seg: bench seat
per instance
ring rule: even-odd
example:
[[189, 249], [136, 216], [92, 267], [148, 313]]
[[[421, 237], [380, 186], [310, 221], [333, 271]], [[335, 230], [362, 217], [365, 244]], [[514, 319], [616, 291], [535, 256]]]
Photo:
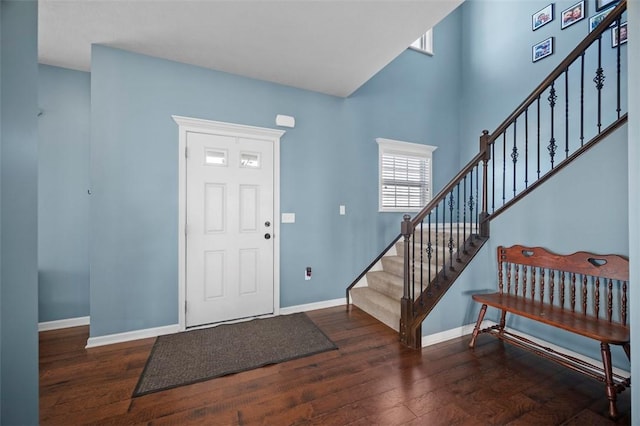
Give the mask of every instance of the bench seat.
[[603, 319], [561, 308], [552, 305], [510, 294], [490, 293], [492, 294], [476, 294], [472, 296], [474, 301], [546, 324], [605, 343], [620, 345], [630, 342], [630, 331], [629, 327], [613, 322], [609, 322]]

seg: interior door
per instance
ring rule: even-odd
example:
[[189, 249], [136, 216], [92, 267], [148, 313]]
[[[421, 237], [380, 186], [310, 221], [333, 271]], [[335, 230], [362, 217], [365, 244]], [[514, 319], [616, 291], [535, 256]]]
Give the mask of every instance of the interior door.
[[186, 326], [191, 327], [205, 324], [274, 313], [274, 245], [273, 241], [274, 201], [274, 150], [273, 141], [222, 134], [187, 132], [186, 187]]

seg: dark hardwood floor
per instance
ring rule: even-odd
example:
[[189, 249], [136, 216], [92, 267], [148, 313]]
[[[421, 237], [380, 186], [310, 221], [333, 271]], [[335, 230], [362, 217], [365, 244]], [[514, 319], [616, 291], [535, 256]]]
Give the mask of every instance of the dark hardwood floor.
[[607, 407], [604, 385], [486, 335], [480, 335], [475, 351], [467, 349], [468, 337], [456, 339], [417, 351], [405, 348], [399, 343], [397, 334], [356, 308], [348, 312], [342, 307], [307, 312], [310, 318], [339, 346], [338, 350], [135, 398], [131, 396], [155, 339], [147, 339], [85, 350], [89, 327], [79, 327], [40, 333], [40, 417], [42, 425], [77, 425], [81, 424], [244, 425], [260, 424], [375, 425], [494, 425], [598, 425], [631, 424], [630, 390], [618, 395], [621, 418], [615, 423], [606, 417]]

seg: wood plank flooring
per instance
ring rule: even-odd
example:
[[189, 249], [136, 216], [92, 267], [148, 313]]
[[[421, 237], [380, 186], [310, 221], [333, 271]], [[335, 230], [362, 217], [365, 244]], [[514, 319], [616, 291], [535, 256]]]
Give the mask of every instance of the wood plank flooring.
[[613, 422], [606, 417], [607, 403], [603, 384], [485, 335], [479, 337], [476, 350], [467, 349], [468, 337], [456, 339], [417, 351], [405, 348], [399, 343], [397, 334], [357, 308], [337, 307], [309, 312], [309, 317], [339, 346], [338, 350], [135, 398], [130, 398], [155, 340], [147, 339], [85, 350], [89, 327], [79, 327], [40, 333], [40, 417], [42, 425], [70, 425], [93, 424], [118, 425], [146, 424], [163, 425], [449, 425], [598, 425], [631, 424], [630, 390], [619, 395], [620, 420]]

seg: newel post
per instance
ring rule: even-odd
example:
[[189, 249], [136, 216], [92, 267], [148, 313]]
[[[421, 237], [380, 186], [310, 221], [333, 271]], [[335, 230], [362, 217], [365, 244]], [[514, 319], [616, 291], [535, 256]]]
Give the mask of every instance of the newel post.
[[[412, 330], [413, 322], [413, 300], [410, 288], [410, 239], [413, 232], [412, 227], [411, 219], [410, 215], [404, 214], [401, 226], [401, 233], [404, 238], [404, 267], [403, 296], [401, 300], [400, 336], [401, 343], [413, 348], [416, 348], [415, 330]], [[421, 329], [418, 333], [420, 335]]]
[[491, 147], [489, 141], [489, 134], [488, 130], [483, 130], [482, 134], [480, 137], [480, 152], [483, 153], [482, 190], [482, 202], [481, 211], [479, 216], [480, 226], [479, 232], [481, 237], [489, 237], [490, 230], [489, 229], [489, 221], [487, 219], [489, 215], [488, 210], [488, 162], [491, 158]]

